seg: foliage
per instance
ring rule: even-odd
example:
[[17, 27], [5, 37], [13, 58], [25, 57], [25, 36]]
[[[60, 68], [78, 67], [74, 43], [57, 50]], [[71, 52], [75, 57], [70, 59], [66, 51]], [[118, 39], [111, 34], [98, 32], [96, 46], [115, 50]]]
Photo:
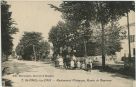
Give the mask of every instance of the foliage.
[[42, 41], [39, 43], [39, 47], [37, 55], [38, 54], [37, 56], [42, 59], [43, 59], [47, 58], [50, 52], [50, 44], [46, 41]]
[[1, 1], [1, 30], [2, 34], [1, 32], [2, 46], [2, 56], [7, 56], [8, 57], [12, 52], [13, 42], [12, 44], [13, 39], [12, 35], [17, 33], [15, 32], [18, 32], [18, 29], [12, 24], [16, 24], [15, 23], [11, 17], [12, 12], [9, 11], [10, 5], [8, 5], [6, 1]]
[[[84, 40], [88, 41], [91, 36], [92, 30], [89, 28], [87, 28], [83, 30], [82, 27], [84, 25], [79, 26], [78, 28], [68, 22], [65, 23], [61, 22], [60, 22], [56, 25], [58, 26], [53, 26], [50, 32], [49, 33], [49, 41], [53, 43], [54, 48], [54, 52], [56, 52], [56, 54], [59, 54], [60, 51], [60, 47], [64, 48], [66, 46], [71, 48], [73, 52], [73, 50], [75, 50], [79, 49], [81, 50], [80, 48], [84, 48], [83, 40]], [[83, 52], [84, 50], [82, 49], [82, 53], [85, 53]], [[80, 54], [79, 51], [78, 54]]]
[[[61, 28], [59, 28], [60, 24], [59, 24], [55, 27], [56, 26], [52, 27], [52, 28], [49, 34], [49, 41], [53, 43], [54, 48], [55, 51], [55, 47], [57, 50], [54, 52], [58, 52], [56, 53], [57, 55], [60, 51], [60, 47], [69, 46], [73, 48], [73, 50], [76, 50], [76, 56], [84, 56], [85, 53], [83, 49], [84, 49], [83, 39], [84, 41], [84, 39], [88, 42], [86, 43], [87, 49], [87, 55], [89, 56], [100, 55], [101, 47], [101, 40], [102, 42], [101, 37], [101, 31], [99, 31], [99, 27], [98, 27], [94, 24], [95, 25], [90, 25], [93, 27], [89, 27], [92, 29], [88, 29], [86, 30], [91, 30], [84, 33], [85, 29], [80, 28], [76, 29], [72, 29], [68, 28], [68, 25], [66, 29], [66, 24], [64, 23], [62, 23]], [[110, 25], [106, 26], [105, 31], [105, 51], [107, 55], [114, 55], [115, 53], [116, 52], [121, 50], [121, 46], [120, 41], [121, 40], [120, 35], [121, 31], [123, 28], [116, 22], [113, 23], [115, 24], [108, 24]], [[69, 35], [69, 38], [66, 39], [66, 35], [68, 37]], [[64, 27], [65, 25], [65, 29]], [[97, 29], [98, 31], [96, 31]]]
[[115, 55], [115, 53], [120, 51], [122, 49], [121, 44], [122, 37], [125, 37], [126, 33], [121, 31], [124, 29], [122, 28], [124, 27], [120, 26], [118, 22], [114, 22], [114, 23], [109, 24], [111, 25], [106, 26], [105, 31], [105, 37], [104, 35], [105, 39], [104, 37], [105, 45], [105, 54], [110, 55]]
[[53, 49], [55, 54], [59, 54], [60, 50], [60, 47], [69, 46], [70, 44], [69, 38], [70, 39], [71, 38], [70, 35], [70, 31], [67, 24], [63, 22], [60, 21], [57, 25], [58, 26], [53, 26], [49, 33], [49, 41], [53, 43], [53, 45], [54, 49]]
[[48, 42], [44, 41], [43, 40], [43, 36], [42, 38], [41, 33], [37, 32], [24, 32], [24, 34], [16, 48], [16, 51], [17, 55], [23, 56], [22, 57], [23, 59], [30, 60], [35, 56], [34, 53], [35, 53], [37, 58], [41, 58], [42, 56], [42, 58], [48, 55], [49, 53], [49, 51], [50, 47]]
[[[117, 21], [119, 19], [131, 10], [135, 11], [134, 10], [134, 2], [132, 1], [123, 1], [125, 2], [117, 1], [112, 2], [108, 1], [94, 1], [90, 2], [86, 1], [79, 2], [81, 1], [65, 1], [61, 3], [59, 7], [53, 6], [55, 5], [50, 4], [51, 8], [55, 8], [54, 9], [59, 11], [62, 12], [62, 15], [65, 20], [75, 21], [79, 21], [77, 22], [82, 23], [84, 21], [85, 21], [85, 25], [88, 25], [83, 28], [83, 29], [89, 27], [90, 22], [94, 21], [98, 24], [101, 24], [102, 34], [101, 43], [102, 51], [101, 49], [102, 53], [102, 58], [103, 66], [105, 66], [105, 50], [106, 50], [104, 38], [105, 34], [105, 27], [108, 23], [114, 21], [112, 20]], [[119, 45], [115, 43], [114, 42], [115, 47], [119, 48]], [[115, 48], [114, 47], [112, 51], [109, 52], [113, 53], [115, 52]], [[111, 35], [110, 38], [112, 37]], [[113, 42], [112, 40], [111, 42]]]
[[92, 2], [86, 1], [63, 1], [62, 4], [61, 3], [59, 7], [57, 7], [51, 4], [48, 4], [52, 7], [50, 8], [54, 8], [54, 9], [59, 11], [62, 12], [63, 15], [62, 15], [64, 19], [72, 20], [83, 21], [81, 20], [86, 20], [90, 21], [94, 20], [101, 23], [102, 21], [105, 24], [112, 20], [112, 19], [116, 19], [120, 18], [120, 17], [125, 15], [125, 13], [129, 12], [131, 10], [135, 11], [135, 6], [134, 1], [112, 1], [114, 2], [108, 1], [90, 1]]

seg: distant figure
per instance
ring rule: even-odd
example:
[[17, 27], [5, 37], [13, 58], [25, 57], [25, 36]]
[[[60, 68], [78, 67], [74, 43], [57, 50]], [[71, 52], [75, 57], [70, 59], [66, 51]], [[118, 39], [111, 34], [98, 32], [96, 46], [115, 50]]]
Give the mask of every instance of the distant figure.
[[85, 59], [86, 67], [87, 72], [90, 68], [89, 58], [87, 58]]
[[98, 59], [99, 58], [95, 57], [94, 61], [98, 61]]
[[86, 68], [85, 62], [83, 61], [81, 66], [84, 71]]
[[80, 69], [81, 68], [81, 64], [80, 61], [77, 61], [77, 68]]
[[76, 55], [73, 55], [72, 58], [74, 62], [74, 68], [78, 67], [77, 66], [77, 62], [76, 64], [77, 60], [78, 59], [74, 56]]
[[58, 60], [59, 62], [59, 67], [62, 68], [63, 68], [63, 64], [64, 66], [63, 61], [62, 55], [61, 57], [60, 55]]
[[88, 63], [87, 66], [87, 71], [91, 71], [92, 69], [92, 59], [90, 58]]
[[70, 57], [69, 55], [66, 55], [66, 68], [70, 68], [70, 60], [71, 62]]
[[63, 64], [64, 62], [64, 67], [67, 68], [67, 60], [65, 56], [64, 55]]
[[89, 62], [89, 58], [86, 58], [85, 61], [86, 66]]
[[71, 60], [70, 65], [72, 70], [75, 66], [74, 60]]
[[73, 55], [72, 57], [73, 61], [76, 61], [77, 60], [75, 56]]
[[58, 67], [59, 65], [59, 55], [57, 55], [55, 62], [55, 67]]
[[6, 75], [7, 73], [8, 75], [8, 68], [10, 67], [4, 67], [2, 71], [2, 76]]
[[18, 61], [19, 60], [22, 60], [22, 57], [21, 56], [17, 56]]

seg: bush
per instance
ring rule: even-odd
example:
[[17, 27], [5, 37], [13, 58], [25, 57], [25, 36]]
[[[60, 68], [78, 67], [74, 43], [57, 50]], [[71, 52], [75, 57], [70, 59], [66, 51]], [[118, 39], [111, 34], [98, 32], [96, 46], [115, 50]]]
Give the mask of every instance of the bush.
[[123, 61], [125, 61], [126, 57], [124, 56], [120, 59]]
[[127, 74], [132, 75], [134, 76], [135, 74], [135, 57], [129, 58], [127, 58], [129, 57], [125, 58], [124, 65], [124, 70], [125, 70]]

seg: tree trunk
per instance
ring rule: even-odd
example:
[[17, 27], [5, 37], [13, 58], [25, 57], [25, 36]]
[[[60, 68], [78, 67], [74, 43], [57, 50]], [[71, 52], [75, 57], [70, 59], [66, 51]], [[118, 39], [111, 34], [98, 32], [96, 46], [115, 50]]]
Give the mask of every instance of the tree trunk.
[[84, 57], [87, 57], [87, 53], [86, 42], [87, 41], [83, 40], [84, 42], [84, 53], [85, 51]]
[[105, 46], [104, 41], [105, 43], [104, 38], [104, 25], [105, 24], [101, 23], [102, 31], [102, 45], [101, 43], [102, 47], [101, 45], [102, 49], [102, 67], [104, 70], [105, 66]]
[[36, 61], [36, 57], [35, 46], [33, 44], [33, 49], [35, 61]]

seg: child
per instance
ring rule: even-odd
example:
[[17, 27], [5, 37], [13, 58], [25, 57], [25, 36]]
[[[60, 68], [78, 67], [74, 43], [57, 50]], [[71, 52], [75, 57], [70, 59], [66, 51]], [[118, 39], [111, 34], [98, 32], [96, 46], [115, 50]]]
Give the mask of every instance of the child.
[[55, 67], [58, 67], [59, 65], [59, 55], [57, 55], [55, 62]]
[[75, 68], [74, 67], [74, 62], [75, 61], [71, 60], [70, 65], [71, 65], [71, 69]]
[[82, 69], [85, 70], [86, 66], [85, 68], [85, 62], [83, 61], [82, 65]]
[[63, 68], [63, 59], [61, 55], [59, 58], [59, 67], [62, 68]]
[[72, 57], [73, 61], [76, 61], [76, 57], [73, 55]]
[[73, 54], [72, 58], [74, 62], [74, 68], [78, 67], [77, 66], [77, 62], [76, 64], [77, 60], [76, 58]]
[[92, 65], [92, 60], [91, 57], [89, 62], [90, 64], [90, 69], [91, 71], [93, 66]]
[[80, 69], [81, 68], [81, 64], [80, 61], [77, 61], [77, 68]]
[[68, 55], [66, 55], [66, 67], [67, 69], [70, 68], [70, 56]]
[[86, 61], [86, 70], [89, 71], [91, 66], [90, 65], [90, 58], [87, 58]]
[[89, 71], [91, 66], [90, 65], [90, 61], [89, 63], [88, 61], [86, 70]]
[[90, 58], [87, 64], [87, 71], [91, 71], [92, 67], [92, 62], [91, 58]]

